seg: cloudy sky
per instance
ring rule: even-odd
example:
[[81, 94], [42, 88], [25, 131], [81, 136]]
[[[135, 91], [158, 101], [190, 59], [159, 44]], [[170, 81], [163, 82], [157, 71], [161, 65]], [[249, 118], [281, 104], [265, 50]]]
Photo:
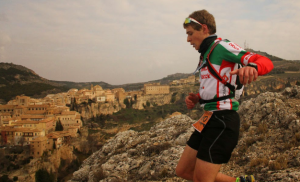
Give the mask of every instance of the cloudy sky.
[[300, 0], [254, 0], [250, 1], [242, 0], [215, 0], [211, 1], [203, 0], [87, 0], [0, 0], [0, 62], [6, 62], [21, 65], [31, 69], [44, 78], [52, 80], [81, 82], [102, 81], [115, 85], [119, 84], [143, 82], [162, 78], [175, 73], [189, 73], [193, 72], [198, 61], [198, 54], [186, 40], [186, 35], [182, 25], [185, 18], [195, 10], [206, 9], [214, 15], [217, 23], [217, 35], [230, 40], [244, 47], [245, 40], [251, 49], [263, 51], [288, 60], [300, 60]]

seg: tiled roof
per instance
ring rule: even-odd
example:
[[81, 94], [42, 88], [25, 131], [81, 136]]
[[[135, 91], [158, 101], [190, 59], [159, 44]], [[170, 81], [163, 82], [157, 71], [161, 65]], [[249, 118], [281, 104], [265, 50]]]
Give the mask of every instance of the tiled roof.
[[15, 122], [17, 124], [39, 124], [39, 121], [25, 120], [20, 120]]
[[74, 111], [64, 111], [60, 114], [63, 115], [74, 115], [78, 112]]
[[48, 138], [61, 138], [61, 135], [59, 133], [53, 132], [51, 133], [50, 133], [47, 135], [45, 136]]
[[48, 104], [43, 104], [41, 105], [30, 105], [26, 107], [31, 108], [41, 108], [42, 106], [42, 108], [46, 107], [50, 107], [50, 105]]
[[46, 117], [43, 115], [21, 115], [20, 117], [23, 119], [30, 119], [34, 118], [39, 119], [43, 119]]
[[12, 109], [16, 106], [13, 105], [0, 105], [0, 109]]
[[20, 128], [6, 127], [0, 127], [1, 132], [2, 131], [15, 132], [42, 132], [42, 131], [41, 129], [31, 128]]
[[35, 138], [31, 141], [33, 142], [38, 141], [44, 141], [48, 140], [48, 138], [44, 136], [40, 136]]
[[11, 116], [11, 114], [6, 112], [7, 113], [0, 113], [0, 116]]

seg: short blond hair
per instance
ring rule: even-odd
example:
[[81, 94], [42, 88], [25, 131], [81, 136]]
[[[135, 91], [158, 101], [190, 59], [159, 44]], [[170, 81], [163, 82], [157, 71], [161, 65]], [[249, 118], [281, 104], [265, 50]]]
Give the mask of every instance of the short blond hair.
[[[209, 34], [215, 34], [216, 32], [216, 25], [214, 16], [208, 12], [208, 11], [204, 9], [205, 10], [200, 10], [196, 11], [189, 15], [189, 17], [194, 19], [203, 24], [207, 25], [207, 26], [209, 30]], [[187, 26], [192, 26], [195, 30], [199, 30], [203, 27], [202, 26], [194, 22], [191, 22], [187, 24], [183, 23], [184, 28], [189, 27]]]

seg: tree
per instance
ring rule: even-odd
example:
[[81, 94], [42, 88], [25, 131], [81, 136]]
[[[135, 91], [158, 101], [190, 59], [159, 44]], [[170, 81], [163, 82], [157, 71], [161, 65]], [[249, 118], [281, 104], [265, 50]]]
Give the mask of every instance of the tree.
[[60, 120], [60, 118], [56, 123], [55, 131], [63, 131], [64, 130]]
[[130, 102], [128, 98], [125, 98], [123, 102], [126, 106], [126, 108], [129, 108], [130, 106]]
[[24, 136], [21, 136], [19, 140], [19, 142], [21, 145], [22, 147], [24, 145], [25, 141], [25, 140]]
[[11, 182], [13, 181], [9, 179], [8, 176], [9, 175], [4, 175], [0, 177], [0, 182]]
[[38, 182], [53, 182], [55, 181], [52, 175], [54, 174], [49, 174], [47, 170], [45, 169], [39, 169], [35, 174], [35, 181]]
[[150, 102], [148, 101], [146, 101], [146, 106], [149, 107], [150, 107]]

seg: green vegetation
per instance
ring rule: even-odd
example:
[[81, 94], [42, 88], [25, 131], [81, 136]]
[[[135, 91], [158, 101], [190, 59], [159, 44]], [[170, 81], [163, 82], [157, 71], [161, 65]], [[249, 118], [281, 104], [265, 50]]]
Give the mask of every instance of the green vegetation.
[[53, 182], [57, 181], [55, 179], [55, 174], [51, 172], [49, 174], [48, 171], [45, 169], [39, 169], [35, 174], [35, 181], [38, 182]]
[[56, 123], [55, 131], [63, 131], [64, 130], [60, 120], [60, 118]]
[[14, 182], [8, 178], [8, 175], [4, 175], [0, 177], [0, 182]]
[[0, 68], [0, 84], [8, 84], [13, 81], [14, 81], [18, 80], [14, 77], [17, 75], [20, 75], [20, 77], [19, 79], [23, 81], [29, 81], [30, 77], [37, 77], [39, 76], [32, 74], [34, 73], [24, 71], [11, 67], [8, 69], [6, 69]]
[[5, 87], [1, 87], [0, 92], [0, 99], [2, 99], [6, 101], [7, 102], [15, 97], [15, 96], [24, 94], [24, 95], [28, 96], [32, 96], [41, 94], [43, 91], [54, 90], [52, 89], [57, 89], [58, 92], [66, 91], [68, 88], [62, 87], [53, 86], [48, 84], [42, 83], [37, 83], [33, 82], [35, 83], [21, 84], [17, 83], [12, 85], [6, 85]]

